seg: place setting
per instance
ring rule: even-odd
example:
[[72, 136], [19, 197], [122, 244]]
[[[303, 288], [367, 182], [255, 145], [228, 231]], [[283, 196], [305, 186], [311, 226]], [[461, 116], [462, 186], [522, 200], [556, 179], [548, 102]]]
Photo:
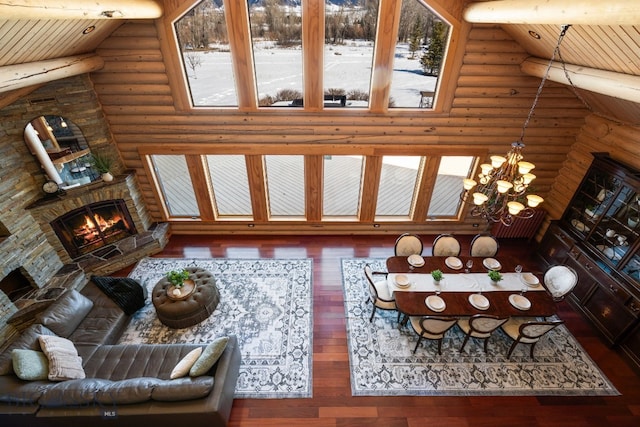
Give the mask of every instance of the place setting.
[[459, 270], [463, 267], [463, 263], [459, 258], [454, 256], [450, 256], [445, 259], [445, 265], [450, 268], [454, 270]]
[[425, 303], [428, 308], [435, 312], [441, 312], [445, 310], [446, 304], [444, 300], [440, 297], [441, 289], [435, 289], [435, 295], [430, 295], [425, 299]]
[[482, 288], [479, 293], [476, 293], [469, 295], [468, 300], [471, 305], [475, 308], [479, 310], [486, 310], [490, 307], [490, 303], [487, 297], [482, 294], [483, 290]]
[[501, 263], [497, 260], [493, 258], [485, 258], [483, 261], [483, 265], [488, 269], [497, 271], [501, 269], [502, 267]]
[[393, 280], [394, 283], [396, 287], [404, 289], [409, 288], [411, 285], [409, 278], [406, 274], [396, 274]]

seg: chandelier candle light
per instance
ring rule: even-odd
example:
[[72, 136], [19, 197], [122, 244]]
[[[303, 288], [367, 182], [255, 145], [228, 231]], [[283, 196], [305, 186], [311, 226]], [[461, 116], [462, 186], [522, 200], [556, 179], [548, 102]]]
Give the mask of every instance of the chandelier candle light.
[[570, 25], [564, 25], [544, 76], [538, 88], [534, 101], [527, 118], [523, 126], [519, 140], [512, 143], [511, 149], [505, 157], [495, 155], [490, 157], [491, 163], [480, 164], [481, 171], [478, 176], [478, 181], [468, 178], [463, 180], [463, 186], [464, 190], [461, 194], [461, 198], [464, 202], [473, 205], [470, 212], [472, 216], [485, 218], [489, 224], [500, 222], [506, 226], [510, 226], [515, 218], [529, 219], [535, 214], [534, 208], [545, 200], [536, 194], [526, 194], [530, 183], [537, 177], [530, 172], [535, 168], [534, 164], [523, 160], [522, 150], [525, 146], [523, 142], [525, 130], [533, 114], [555, 56], [559, 51], [560, 45]]

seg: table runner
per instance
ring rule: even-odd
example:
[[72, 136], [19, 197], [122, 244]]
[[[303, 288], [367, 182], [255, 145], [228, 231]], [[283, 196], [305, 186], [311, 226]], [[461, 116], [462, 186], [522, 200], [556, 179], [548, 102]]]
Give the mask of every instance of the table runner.
[[[490, 280], [487, 273], [461, 273], [445, 274], [443, 279], [439, 285], [435, 285], [431, 274], [415, 273], [389, 273], [387, 277], [387, 284], [391, 294], [398, 291], [434, 291], [439, 288], [442, 292], [466, 292], [481, 291], [485, 292], [498, 291], [520, 291], [524, 289], [527, 291], [544, 291], [545, 289], [540, 283], [534, 287], [528, 285], [523, 281], [522, 276], [529, 273], [502, 273], [503, 279], [497, 285], [493, 285]], [[400, 274], [407, 275], [411, 286], [407, 287], [398, 287], [395, 283], [395, 277]]]

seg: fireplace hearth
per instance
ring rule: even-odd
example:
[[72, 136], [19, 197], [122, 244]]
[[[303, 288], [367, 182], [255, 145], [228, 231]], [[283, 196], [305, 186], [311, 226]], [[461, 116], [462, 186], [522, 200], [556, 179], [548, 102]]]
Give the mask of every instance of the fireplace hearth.
[[136, 228], [132, 220], [124, 200], [119, 199], [96, 202], [73, 210], [59, 217], [51, 222], [51, 226], [70, 256], [74, 259], [91, 252], [136, 234]]

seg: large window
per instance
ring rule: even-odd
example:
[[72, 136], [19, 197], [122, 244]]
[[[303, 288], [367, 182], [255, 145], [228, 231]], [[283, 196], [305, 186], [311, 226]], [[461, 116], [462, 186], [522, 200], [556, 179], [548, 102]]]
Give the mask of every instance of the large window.
[[228, 39], [223, 6], [216, 6], [214, 2], [205, 0], [199, 3], [175, 23], [175, 29], [184, 70], [187, 80], [193, 106], [238, 106], [232, 63], [231, 51]]
[[[311, 99], [324, 95], [324, 107], [341, 107], [381, 109], [381, 105], [370, 106], [374, 89], [378, 105], [389, 100], [385, 108], [430, 109], [434, 107], [452, 29], [452, 25], [428, 6], [429, 0], [402, 0], [398, 31], [394, 34], [387, 22], [377, 20], [382, 6], [386, 7], [386, 13], [395, 13], [395, 4], [382, 4], [377, 0], [325, 1], [323, 9], [313, 0], [307, 3], [282, 0], [249, 1], [234, 3], [226, 11], [222, 0], [204, 0], [197, 3], [175, 22], [175, 33], [191, 103], [195, 107], [287, 107], [304, 108], [304, 91], [312, 91]], [[324, 52], [323, 69], [304, 70], [309, 75], [303, 75], [303, 64], [312, 62], [318, 54], [316, 40], [324, 35]], [[379, 59], [374, 53], [382, 38], [385, 42], [380, 46], [396, 45], [393, 57], [378, 51]], [[303, 15], [324, 12], [324, 19]], [[226, 20], [235, 24], [227, 29]], [[380, 87], [371, 88], [372, 80]], [[324, 28], [318, 26], [323, 20]]]
[[455, 197], [463, 187], [463, 179], [468, 177], [472, 170], [474, 163], [474, 157], [470, 156], [444, 156], [440, 159], [440, 163], [428, 210], [428, 219], [449, 218], [456, 218], [460, 211], [461, 201], [459, 197]]
[[364, 107], [368, 106], [378, 10], [378, 0], [337, 3], [326, 2], [325, 11], [325, 45], [324, 68], [324, 85], [325, 107], [333, 106]]
[[324, 157], [323, 168], [323, 216], [346, 216], [357, 217], [359, 210], [361, 191], [362, 185], [364, 160], [362, 156], [341, 156], [329, 155]]
[[230, 217], [239, 216], [250, 217], [252, 213], [251, 200], [246, 165], [244, 156], [238, 155], [208, 155], [206, 157], [214, 195], [214, 201], [218, 217]]
[[284, 217], [305, 216], [305, 190], [304, 167], [304, 156], [290, 155], [269, 155], [265, 156], [266, 178], [266, 182], [268, 190], [269, 210], [270, 217]]
[[253, 2], [249, 10], [251, 25], [251, 39], [255, 64], [256, 80], [258, 91], [258, 101], [260, 106], [300, 106], [303, 98], [302, 51], [302, 10], [300, 5], [292, 6], [286, 0], [266, 0], [260, 4]]
[[199, 217], [200, 214], [191, 178], [185, 157], [181, 155], [153, 155], [152, 158], [153, 167], [160, 186], [166, 208], [170, 216], [177, 217]]
[[417, 190], [417, 182], [421, 168], [423, 158], [418, 156], [384, 156], [381, 172], [377, 201], [376, 218], [387, 216], [401, 217], [405, 219], [410, 217]]
[[[208, 155], [204, 156], [156, 155], [150, 156], [162, 201], [170, 218], [215, 221], [255, 221], [259, 222], [282, 221], [304, 222], [312, 219], [324, 222], [360, 222], [373, 219], [377, 222], [423, 222], [459, 220], [463, 206], [460, 199], [463, 179], [471, 175], [478, 160], [477, 156], [396, 156], [330, 155], [277, 155], [247, 156], [236, 154]], [[192, 181], [208, 184], [195, 189]], [[321, 194], [316, 194], [316, 189], [321, 189]]]
[[392, 78], [389, 107], [408, 108], [432, 108], [435, 100], [438, 78], [442, 68], [448, 42], [449, 25], [432, 11], [421, 0], [403, 0], [402, 10], [395, 57], [394, 70]]

